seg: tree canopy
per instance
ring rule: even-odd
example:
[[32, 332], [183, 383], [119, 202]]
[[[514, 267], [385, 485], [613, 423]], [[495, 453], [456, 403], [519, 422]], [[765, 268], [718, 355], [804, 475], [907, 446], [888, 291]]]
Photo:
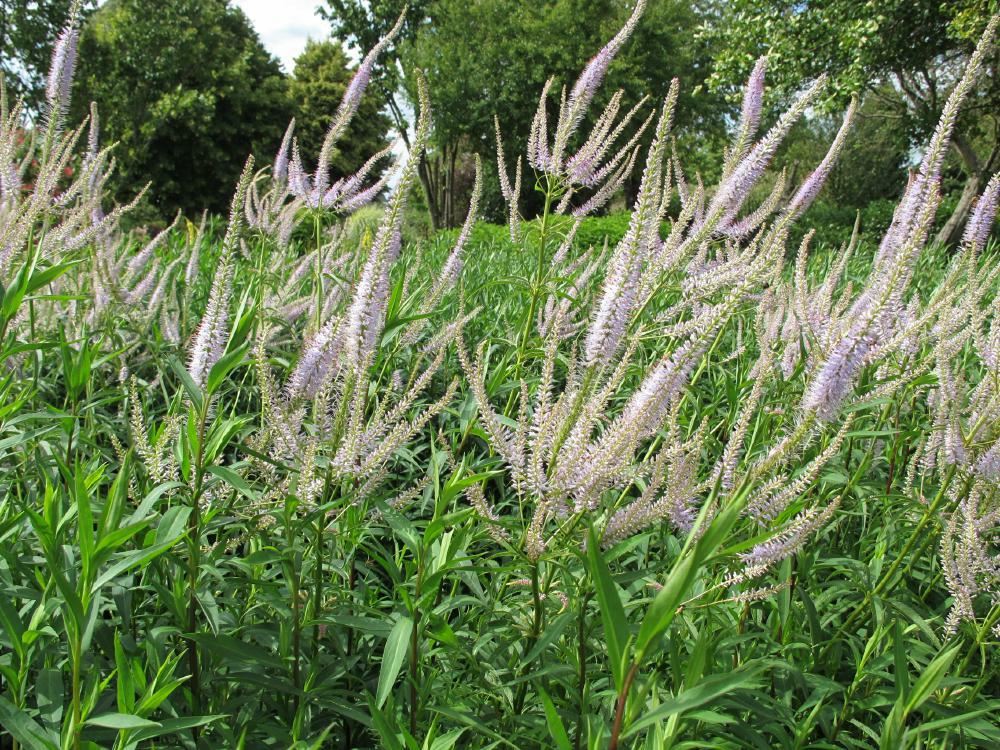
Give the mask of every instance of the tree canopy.
[[[748, 65], [758, 56], [768, 54], [768, 81], [779, 93], [789, 95], [823, 73], [829, 77], [825, 101], [827, 110], [843, 107], [851, 94], [857, 92], [879, 97], [879, 90], [888, 85], [894, 94], [882, 97], [881, 112], [916, 145], [923, 143], [939, 117], [946, 98], [996, 6], [995, 0], [837, 0], [732, 0], [720, 6], [717, 20], [703, 28], [703, 36], [713, 51], [714, 67], [710, 83], [717, 89], [735, 88], [742, 80]], [[988, 176], [1000, 163], [1000, 120], [1000, 84], [996, 77], [997, 53], [993, 52], [986, 75], [963, 110], [952, 144], [965, 184], [954, 213], [939, 235], [940, 240], [954, 241], [972, 203]]]
[[274, 57], [268, 54], [243, 12], [223, 0], [160, 0], [153, 11], [145, 0], [109, 0], [88, 22], [81, 35], [79, 69], [74, 90], [74, 113], [79, 120], [93, 99], [101, 112], [104, 143], [117, 142], [115, 153], [119, 166], [116, 186], [119, 199], [129, 197], [151, 181], [151, 202], [165, 216], [179, 209], [189, 212], [225, 210], [246, 155], [252, 151], [269, 158], [277, 147], [290, 114], [287, 81]]
[[[511, 154], [523, 153], [538, 98], [548, 76], [555, 75], [558, 86], [571, 84], [587, 61], [609, 40], [627, 16], [632, 4], [618, 0], [563, 0], [528, 4], [515, 0], [427, 0], [409, 6], [406, 29], [398, 46], [403, 72], [417, 68], [426, 71], [431, 90], [435, 121], [433, 148], [425, 176], [425, 187], [438, 194], [435, 209], [445, 224], [461, 221], [463, 200], [452, 200], [450, 185], [460, 183], [462, 158], [477, 152], [491, 159], [495, 154], [494, 115], [498, 116], [509, 139], [504, 148]], [[590, 117], [596, 118], [604, 101], [618, 88], [624, 89], [626, 106], [637, 103], [645, 94], [660, 100], [666, 93], [671, 78], [680, 76], [682, 87], [678, 132], [697, 133], [702, 141], [721, 131], [723, 120], [718, 114], [718, 99], [701, 90], [708, 68], [709, 55], [695, 33], [701, 21], [700, 3], [660, 0], [650, 3], [634, 35], [616, 59]], [[404, 7], [404, 1], [328, 0], [326, 15], [339, 39], [370, 47], [377, 33], [389, 27]], [[383, 66], [383, 83], [392, 90], [401, 72], [399, 67]], [[408, 78], [403, 80], [403, 89], [412, 103], [415, 92]]]

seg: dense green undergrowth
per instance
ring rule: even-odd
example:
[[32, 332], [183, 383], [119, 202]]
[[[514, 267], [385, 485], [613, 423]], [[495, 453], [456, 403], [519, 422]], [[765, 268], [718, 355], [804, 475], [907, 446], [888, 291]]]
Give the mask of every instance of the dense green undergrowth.
[[[1000, 251], [988, 242], [1000, 196], [1000, 175], [987, 182], [956, 248], [927, 242], [943, 202], [938, 186], [955, 118], [988, 58], [996, 17], [949, 96], [936, 132], [898, 207], [810, 229], [810, 212], [856, 111], [850, 107], [827, 155], [794, 191], [769, 166], [781, 139], [823, 86], [810, 86], [770, 131], [758, 138], [766, 59], [756, 63], [716, 187], [689, 186], [670, 145], [677, 81], [646, 121], [654, 130], [631, 213], [587, 219], [614, 196], [638, 163], [614, 96], [589, 138], [576, 136], [597, 85], [644, 11], [640, 1], [622, 30], [589, 64], [560, 108], [549, 139], [549, 89], [543, 90], [525, 167], [497, 163], [509, 226], [476, 224], [483, 172], [480, 163], [463, 229], [414, 242], [404, 233], [406, 208], [431, 131], [428, 86], [417, 72], [420, 106], [410, 150], [383, 205], [366, 208], [388, 182], [367, 177], [331, 182], [328, 158], [356, 110], [376, 58], [405, 20], [362, 61], [329, 130], [315, 173], [306, 173], [290, 128], [272, 168], [256, 172], [248, 159], [222, 236], [181, 219], [151, 239], [123, 234], [103, 190], [113, 165], [93, 108], [80, 169], [66, 176], [83, 133], [63, 129], [77, 31], [72, 21], [58, 41], [32, 186], [15, 167], [0, 183], [0, 722], [4, 748], [373, 748], [441, 750], [452, 748], [991, 748], [1000, 744], [1000, 603], [996, 549], [1000, 515]], [[0, 167], [21, 147], [21, 110], [0, 101]], [[521, 217], [518, 200], [530, 179], [544, 206], [536, 219]]]

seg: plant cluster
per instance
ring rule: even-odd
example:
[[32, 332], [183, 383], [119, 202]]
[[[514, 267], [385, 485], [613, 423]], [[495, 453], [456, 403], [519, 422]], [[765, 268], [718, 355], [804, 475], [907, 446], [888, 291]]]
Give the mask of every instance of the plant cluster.
[[[932, 245], [943, 163], [957, 118], [994, 47], [995, 17], [953, 90], [931, 140], [876, 248], [853, 236], [841, 248], [814, 247], [811, 231], [793, 248], [788, 238], [829, 177], [856, 112], [852, 103], [826, 154], [800, 184], [765, 183], [783, 138], [823, 91], [822, 78], [803, 92], [767, 131], [760, 132], [767, 60], [755, 63], [716, 186], [687, 177], [672, 131], [680, 84], [675, 80], [656, 107], [613, 94], [595, 119], [587, 116], [614, 60], [643, 19], [644, 0], [553, 105], [554, 79], [543, 87], [523, 160], [504, 160], [502, 117], [497, 119], [499, 188], [508, 204], [508, 242], [476, 240], [485, 171], [479, 162], [464, 224], [444, 242], [408, 244], [403, 217], [431, 132], [431, 92], [418, 70], [419, 113], [408, 155], [395, 173], [378, 173], [387, 152], [374, 153], [355, 174], [333, 179], [330, 164], [362, 101], [376, 63], [404, 19], [363, 58], [330, 123], [314, 166], [301, 157], [293, 122], [268, 169], [247, 161], [234, 192], [223, 238], [181, 218], [149, 240], [125, 235], [105, 189], [115, 167], [114, 150], [101, 147], [97, 107], [81, 129], [64, 127], [79, 38], [75, 15], [57, 41], [48, 83], [45, 124], [25, 147], [20, 103], [0, 111], [0, 591], [0, 723], [16, 748], [263, 747], [511, 748], [734, 747], [995, 747], [1000, 663], [991, 651], [1000, 637], [1000, 496], [1000, 256], [987, 245], [1000, 200], [1000, 175], [989, 180], [953, 253]], [[638, 191], [626, 224], [600, 245], [578, 239], [641, 163]], [[542, 214], [529, 222], [520, 213], [528, 185], [538, 192]]]

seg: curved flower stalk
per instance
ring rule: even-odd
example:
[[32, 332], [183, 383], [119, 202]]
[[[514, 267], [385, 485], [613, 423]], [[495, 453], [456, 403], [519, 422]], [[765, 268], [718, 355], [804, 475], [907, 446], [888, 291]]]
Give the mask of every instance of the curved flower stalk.
[[[661, 109], [627, 233], [608, 258], [603, 284], [586, 328], [569, 359], [562, 391], [555, 380], [561, 340], [572, 336], [571, 303], [549, 297], [543, 309], [544, 356], [536, 395], [522, 383], [516, 426], [510, 427], [492, 407], [486, 388], [485, 349], [475, 357], [461, 354], [491, 447], [505, 460], [515, 492], [535, 509], [519, 540], [530, 559], [537, 560], [561, 529], [572, 527], [583, 514], [609, 522], [608, 543], [664, 517], [671, 517], [677, 529], [690, 529], [699, 510], [695, 497], [709, 488], [709, 477], [724, 475], [727, 487], [736, 483], [735, 455], [727, 455], [708, 478], [697, 479], [699, 440], [672, 440], [640, 457], [640, 450], [668, 426], [693, 375], [705, 366], [731, 320], [766, 286], [780, 280], [788, 226], [815, 195], [843, 142], [851, 111], [828, 155], [800, 191], [792, 208], [781, 212], [778, 196], [743, 225], [756, 235], [748, 245], [715, 247], [720, 227], [728, 226], [752, 185], [760, 179], [783, 136], [817, 93], [822, 81], [809, 90], [761, 141], [749, 147], [758, 117], [763, 65], [758, 66], [748, 88], [748, 104], [733, 153], [741, 154], [706, 207], [703, 188], [688, 190], [679, 164], [669, 158], [669, 130], [679, 89], [674, 81]], [[665, 351], [644, 370], [637, 386], [624, 387], [640, 338], [651, 335], [642, 327], [653, 304], [661, 308], [657, 318], [670, 326], [659, 334], [672, 337]], [[771, 477], [785, 459], [805, 450], [812, 430], [794, 428], [763, 467], [755, 465], [751, 471]], [[622, 494], [641, 477], [647, 477], [644, 492], [631, 505], [607, 507], [613, 489]], [[665, 239], [660, 236], [674, 182], [683, 197], [682, 210]], [[536, 158], [544, 142], [544, 118], [538, 117], [532, 147]], [[606, 415], [612, 403], [623, 404], [615, 417]], [[505, 196], [513, 192], [504, 175], [501, 179]], [[594, 269], [584, 265], [583, 284]]]
[[[985, 32], [963, 75], [949, 97], [917, 176], [907, 187], [890, 227], [880, 245], [873, 269], [865, 287], [835, 326], [838, 332], [823, 361], [814, 365], [814, 375], [803, 401], [804, 408], [816, 414], [819, 419], [830, 419], [845, 402], [852, 390], [857, 374], [863, 366], [887, 354], [890, 346], [899, 344], [899, 322], [915, 266], [926, 241], [940, 201], [939, 178], [941, 166], [959, 110], [980, 72], [998, 22], [995, 17]], [[988, 207], [992, 201], [988, 196], [983, 206]]]
[[[543, 88], [530, 130], [527, 148], [527, 162], [536, 172], [545, 177], [548, 199], [559, 198], [556, 213], [568, 212], [573, 196], [580, 190], [593, 190], [592, 196], [573, 210], [574, 216], [581, 217], [600, 209], [619, 190], [632, 171], [637, 154], [637, 144], [654, 117], [651, 113], [622, 145], [618, 145], [626, 131], [646, 103], [645, 97], [621, 117], [623, 91], [614, 93], [582, 144], [573, 155], [569, 153], [570, 145], [612, 62], [634, 31], [645, 8], [646, 0], [638, 0], [626, 24], [585, 67], [569, 93], [563, 88], [556, 126], [550, 143], [547, 102], [555, 79], [549, 79]], [[517, 161], [514, 183], [510, 183], [504, 156], [499, 120], [496, 120], [498, 167], [502, 193], [509, 206], [511, 235], [515, 242], [519, 236], [517, 203], [520, 195], [521, 159]]]
[[[481, 422], [493, 448], [506, 463], [514, 490], [523, 500], [534, 504], [533, 518], [520, 539], [529, 558], [536, 561], [551, 543], [550, 521], [597, 512], [608, 490], [626, 487], [637, 477], [651, 471], [649, 460], [637, 457], [638, 448], [666, 425], [698, 365], [727, 321], [736, 313], [748, 293], [762, 279], [759, 272], [713, 306], [699, 326], [647, 369], [639, 385], [630, 393], [622, 390], [637, 347], [638, 337], [627, 337], [624, 354], [612, 367], [610, 362], [589, 363], [584, 352], [572, 356], [563, 389], [557, 392], [556, 365], [566, 307], [557, 307], [547, 329], [539, 386], [533, 400], [522, 383], [516, 427], [507, 427], [500, 415], [493, 410], [486, 387], [485, 347], [473, 358], [468, 357], [460, 346], [461, 361], [479, 405]], [[663, 504], [649, 496], [615, 523], [623, 530], [644, 522], [660, 511], [671, 507], [676, 518], [688, 518], [675, 496]], [[611, 403], [625, 398], [621, 412], [610, 421], [605, 417]]]
[[401, 346], [409, 346], [415, 343], [427, 325], [430, 316], [438, 307], [445, 294], [457, 284], [463, 270], [465, 249], [471, 237], [474, 226], [479, 216], [479, 206], [482, 193], [482, 171], [480, 157], [475, 155], [475, 175], [468, 213], [451, 251], [438, 274], [437, 279], [427, 292], [421, 292], [421, 300], [416, 311], [416, 319], [406, 327], [401, 338]]
[[[122, 288], [124, 281], [116, 277], [111, 285], [102, 277], [101, 266], [119, 260], [117, 230], [120, 218], [142, 197], [106, 213], [103, 206], [105, 185], [115, 166], [109, 149], [100, 149], [98, 110], [92, 105], [90, 122], [64, 133], [62, 122], [69, 95], [77, 52], [79, 3], [74, 3], [70, 18], [56, 42], [47, 87], [47, 121], [44, 131], [34, 128], [32, 137], [24, 143], [24, 111], [21, 101], [8, 108], [4, 90], [0, 110], [0, 279], [7, 285], [14, 270], [23, 266], [65, 267], [71, 259], [79, 264], [72, 274], [56, 275], [46, 285], [47, 294], [35, 302], [34, 333], [46, 327], [63, 325], [67, 330], [81, 332], [85, 326], [96, 324], [96, 318]], [[127, 280], [129, 289], [137, 289], [136, 295], [155, 292], [157, 276], [132, 276]], [[87, 132], [86, 149], [76, 169], [77, 148]], [[36, 170], [30, 185], [24, 185], [29, 164]], [[17, 328], [21, 321], [12, 321], [9, 329]]]
[[392, 149], [388, 148], [374, 155], [353, 175], [330, 183], [330, 166], [335, 145], [345, 133], [370, 82], [375, 63], [380, 55], [392, 42], [402, 28], [406, 13], [405, 8], [393, 28], [365, 56], [347, 88], [322, 143], [316, 169], [311, 177], [305, 170], [293, 138], [290, 162], [288, 155], [288, 141], [291, 137], [294, 123], [290, 124], [274, 167], [274, 179], [283, 188], [287, 168], [287, 185], [290, 192], [310, 207], [332, 210], [341, 213], [349, 213], [372, 201], [387, 185], [391, 175], [387, 174], [366, 187], [365, 181], [380, 161], [390, 156]]
[[55, 135], [69, 107], [71, 88], [77, 60], [77, 49], [79, 41], [79, 28], [81, 0], [74, 0], [69, 13], [69, 20], [58, 36], [54, 45], [46, 87], [47, 116], [50, 122], [50, 137]]
[[287, 248], [296, 224], [297, 214], [304, 204], [302, 199], [287, 200], [289, 194], [282, 183], [275, 178], [273, 188], [261, 191], [263, 172], [259, 172], [248, 188], [244, 210], [247, 225], [272, 241], [280, 251]]
[[189, 349], [188, 372], [196, 385], [203, 385], [212, 367], [224, 354], [229, 334], [229, 313], [234, 257], [243, 227], [243, 207], [248, 187], [252, 178], [253, 160], [252, 155], [247, 161], [238, 182], [231, 206], [229, 224], [222, 245], [221, 254], [213, 279], [206, 308]]
[[619, 349], [628, 324], [638, 304], [638, 292], [642, 271], [659, 244], [659, 229], [667, 203], [664, 197], [670, 191], [670, 170], [664, 165], [668, 134], [679, 91], [678, 81], [674, 78], [662, 109], [641, 182], [635, 209], [632, 214], [628, 230], [611, 257], [602, 295], [585, 343], [585, 360], [588, 365], [611, 362]]
[[[991, 486], [986, 480], [974, 481], [967, 497], [958, 502], [957, 507], [947, 518], [940, 544], [940, 555], [943, 573], [952, 602], [945, 624], [945, 632], [953, 636], [963, 622], [978, 623], [977, 600], [987, 600], [994, 609], [1000, 602], [997, 592], [1000, 581], [1000, 556], [994, 553], [1000, 532], [1000, 508], [992, 497]], [[992, 631], [995, 637], [1000, 636], [1000, 623], [994, 623]]]
[[934, 425], [922, 449], [915, 454], [908, 485], [919, 480], [921, 496], [926, 484], [936, 483], [940, 488], [934, 501], [925, 509], [925, 513], [941, 512], [941, 524], [944, 530], [939, 545], [941, 564], [952, 601], [945, 627], [946, 633], [953, 634], [962, 622], [980, 622], [977, 613], [979, 599], [992, 599], [992, 607], [997, 605], [996, 591], [1000, 581], [1000, 560], [995, 552], [1000, 530], [1000, 512], [995, 491], [1000, 475], [1000, 370], [988, 366], [982, 369], [979, 382], [972, 386], [954, 366], [956, 351], [969, 347], [971, 336], [966, 336], [957, 345], [949, 339], [938, 340], [935, 370], [939, 381], [929, 400]]
[[[410, 377], [401, 389], [372, 390], [370, 380], [378, 375], [374, 368], [384, 327], [391, 272], [402, 249], [400, 233], [404, 207], [430, 132], [430, 107], [425, 79], [418, 75], [418, 88], [421, 105], [414, 143], [397, 184], [387, 204], [371, 246], [343, 310], [333, 311], [320, 329], [307, 339], [283, 388], [279, 386], [267, 362], [263, 342], [259, 338], [256, 355], [258, 375], [264, 397], [261, 429], [254, 441], [255, 450], [298, 465], [302, 475], [315, 477], [307, 493], [299, 476], [297, 495], [306, 508], [317, 502], [323, 486], [339, 486], [342, 480], [351, 480], [353, 498], [358, 501], [371, 494], [386, 477], [388, 465], [398, 449], [419, 432], [450, 402], [457, 386], [453, 381], [436, 401], [419, 409], [418, 403], [444, 362], [445, 347], [458, 331], [448, 333], [427, 352], [416, 354]], [[291, 489], [282, 485], [273, 489], [261, 502], [261, 508]], [[315, 479], [319, 458], [325, 457], [326, 477], [322, 483]], [[307, 430], [307, 411], [314, 416]]]
[[609, 175], [633, 148], [635, 138], [606, 163], [601, 162], [611, 147], [637, 112], [641, 104], [632, 109], [621, 121], [615, 124], [621, 101], [621, 92], [614, 94], [584, 145], [572, 156], [567, 156], [570, 140], [578, 128], [601, 84], [611, 63], [634, 31], [645, 8], [646, 0], [639, 0], [625, 25], [586, 66], [567, 97], [564, 89], [552, 143], [548, 140], [546, 102], [552, 83], [551, 79], [544, 87], [529, 136], [528, 163], [538, 171], [560, 177], [566, 187], [579, 186], [593, 187]]
[[762, 56], [757, 61], [744, 89], [739, 126], [733, 143], [727, 150], [727, 154], [722, 173], [723, 178], [728, 177], [739, 163], [747, 154], [747, 150], [759, 128], [764, 99], [767, 58]]
[[[553, 266], [557, 276], [567, 280], [566, 285], [558, 295], [551, 294], [547, 296], [543, 307], [539, 310], [537, 324], [538, 333], [544, 340], [553, 335], [560, 340], [565, 340], [575, 336], [588, 323], [582, 316], [586, 314], [586, 304], [591, 292], [591, 280], [604, 264], [608, 250], [606, 241], [602, 253], [595, 253], [593, 246], [570, 262], [565, 259], [566, 252], [557, 252], [553, 259]], [[571, 247], [578, 224], [575, 224], [566, 237], [560, 250]]]

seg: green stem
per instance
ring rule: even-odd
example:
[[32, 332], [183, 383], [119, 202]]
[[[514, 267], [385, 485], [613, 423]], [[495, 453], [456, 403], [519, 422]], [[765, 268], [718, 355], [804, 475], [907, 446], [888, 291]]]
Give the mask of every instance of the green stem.
[[577, 690], [578, 718], [575, 730], [574, 743], [575, 750], [581, 750], [584, 721], [586, 713], [585, 701], [586, 697], [586, 683], [587, 671], [586, 667], [587, 657], [586, 632], [586, 618], [587, 606], [590, 594], [588, 591], [581, 599], [580, 610], [578, 621], [578, 679]]
[[[539, 566], [537, 561], [532, 563], [531, 582], [533, 606], [533, 612], [532, 625], [525, 648], [525, 656], [532, 651], [542, 631], [543, 619], [543, 614], [539, 575]], [[527, 692], [527, 681], [521, 681], [514, 703], [514, 716], [519, 715], [522, 711]]]
[[[198, 451], [195, 460], [195, 487], [192, 496], [192, 510], [188, 523], [188, 531], [190, 550], [188, 576], [188, 620], [187, 657], [189, 666], [193, 713], [197, 715], [201, 714], [200, 668], [197, 642], [193, 637], [198, 625], [197, 610], [197, 591], [200, 563], [201, 516], [200, 505], [204, 481], [204, 445], [208, 414], [208, 398], [206, 394], [199, 414]], [[199, 736], [199, 728], [195, 727], [193, 731], [196, 744]]]
[[82, 645], [79, 638], [79, 634], [75, 632], [75, 626], [71, 644], [72, 676], [72, 694], [71, 698], [73, 721], [72, 741], [74, 750], [80, 750], [81, 745], [82, 721], [81, 698], [81, 681], [80, 666], [82, 651]]
[[[320, 650], [320, 626], [319, 619], [321, 615], [323, 590], [323, 526], [322, 515], [318, 515], [316, 522], [315, 533], [315, 565], [313, 578], [314, 588], [312, 613], [314, 622], [313, 633], [314, 656], [318, 657]], [[328, 489], [330, 475], [328, 470], [326, 484]], [[327, 494], [325, 489], [322, 498]]]
[[316, 262], [315, 266], [316, 280], [316, 285], [315, 318], [314, 322], [317, 333], [322, 326], [323, 290], [323, 282], [322, 278], [323, 272], [322, 239], [322, 224], [318, 208], [313, 214], [314, 220], [316, 247]]
[[419, 703], [419, 698], [417, 686], [419, 679], [419, 630], [421, 613], [419, 603], [422, 586], [423, 563], [422, 558], [418, 563], [417, 575], [415, 589], [414, 604], [409, 659], [409, 677], [410, 681], [409, 690], [409, 718], [410, 734], [416, 737], [417, 733]]
[[292, 683], [295, 690], [292, 701], [293, 715], [298, 714], [299, 704], [299, 696], [298, 692], [301, 686], [300, 675], [301, 643], [300, 582], [300, 573], [295, 546], [295, 512], [293, 507], [286, 511], [286, 544], [288, 548], [290, 573], [289, 577], [292, 617]]

